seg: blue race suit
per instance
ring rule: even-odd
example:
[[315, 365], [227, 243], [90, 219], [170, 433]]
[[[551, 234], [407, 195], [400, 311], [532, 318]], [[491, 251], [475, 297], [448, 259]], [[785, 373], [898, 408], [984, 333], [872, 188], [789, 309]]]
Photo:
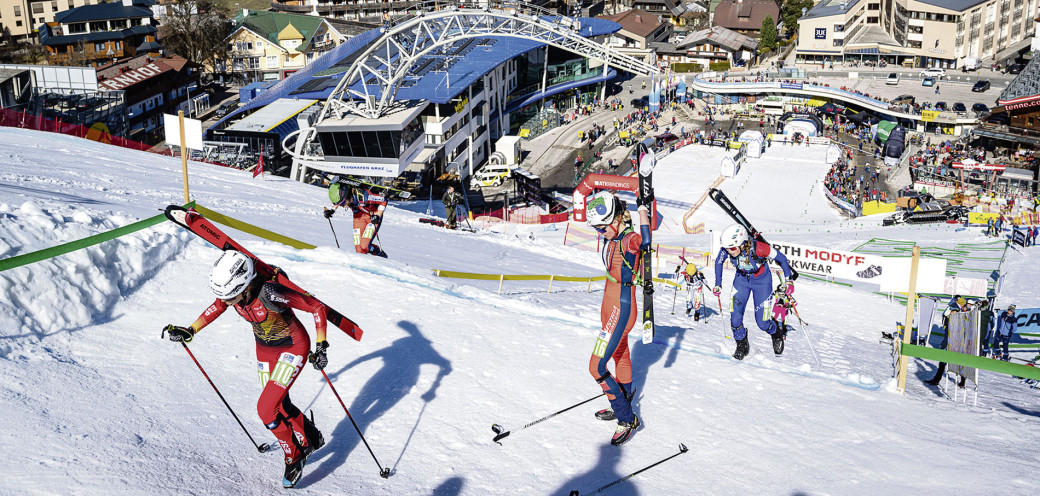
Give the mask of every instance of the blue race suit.
[[1008, 311], [1002, 311], [997, 319], [994, 327], [994, 331], [992, 347], [995, 355], [999, 345], [1002, 349], [1002, 358], [1006, 361], [1009, 357], [1009, 343], [1012, 336], [1017, 330], [1017, 321], [1013, 311], [1008, 316]]
[[743, 317], [749, 293], [753, 293], [755, 305], [754, 314], [759, 328], [771, 335], [777, 331], [776, 323], [768, 316], [767, 304], [773, 291], [768, 262], [772, 260], [780, 265], [787, 279], [791, 277], [791, 268], [785, 255], [777, 251], [765, 243], [753, 240], [751, 249], [740, 253], [734, 258], [724, 249], [720, 249], [715, 261], [715, 286], [720, 288], [724, 262], [728, 259], [737, 270], [733, 283], [731, 325], [734, 339], [739, 341], [746, 338], [747, 332], [743, 324]]

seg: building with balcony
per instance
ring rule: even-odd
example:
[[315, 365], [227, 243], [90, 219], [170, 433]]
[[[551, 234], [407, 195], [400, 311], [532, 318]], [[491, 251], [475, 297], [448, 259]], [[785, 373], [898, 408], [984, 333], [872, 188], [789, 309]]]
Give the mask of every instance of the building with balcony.
[[198, 103], [208, 105], [208, 94], [189, 88], [197, 87], [199, 76], [198, 68], [180, 56], [155, 57], [140, 55], [97, 68], [97, 87], [102, 92], [123, 92], [129, 139], [145, 143], [156, 143], [162, 140], [163, 113], [175, 114], [179, 110], [184, 110], [187, 117], [195, 117]]
[[[67, 10], [87, 5], [98, 4], [101, 0], [0, 0], [0, 32], [8, 39], [14, 42], [37, 41], [37, 31], [42, 25], [53, 22], [58, 14]], [[152, 4], [154, 0], [136, 0], [133, 5], [147, 6]]]
[[157, 31], [151, 9], [134, 4], [133, 0], [123, 0], [122, 3], [112, 3], [82, 6], [57, 13], [54, 21], [41, 25], [38, 32], [40, 43], [46, 47], [48, 62], [53, 65], [96, 66], [144, 53], [158, 56], [161, 49], [156, 38]]
[[796, 55], [797, 61], [813, 63], [822, 61], [869, 60], [918, 67], [954, 68], [963, 66], [965, 59], [972, 58], [1004, 66], [1021, 51], [1028, 48], [1036, 28], [1034, 20], [1040, 10], [1040, 0], [822, 0], [800, 19]]
[[661, 17], [639, 9], [631, 9], [617, 14], [599, 16], [598, 18], [615, 22], [620, 25], [621, 29], [611, 35], [607, 42], [609, 46], [624, 54], [643, 60], [648, 63], [656, 63], [656, 54], [651, 47], [650, 43], [666, 43], [671, 35], [673, 27], [670, 23], [663, 21]]
[[693, 32], [687, 35], [681, 43], [677, 44], [677, 48], [685, 51], [688, 61], [700, 64], [706, 69], [710, 63], [728, 61], [733, 66], [737, 66], [742, 61], [750, 65], [757, 59], [757, 52], [758, 40], [720, 26], [715, 26], [711, 28]]
[[274, 81], [283, 79], [329, 51], [357, 33], [371, 28], [370, 27], [324, 19], [313, 15], [293, 14], [279, 12], [250, 10], [246, 9], [239, 13], [233, 21], [235, 25], [226, 41], [229, 45], [228, 59], [216, 61], [212, 69], [215, 73], [228, 75], [233, 80], [249, 82], [254, 81]]

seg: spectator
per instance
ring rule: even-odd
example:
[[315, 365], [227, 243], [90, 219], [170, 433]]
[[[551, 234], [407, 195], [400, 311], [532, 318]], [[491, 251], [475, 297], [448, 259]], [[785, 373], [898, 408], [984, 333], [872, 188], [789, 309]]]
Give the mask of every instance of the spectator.
[[457, 214], [456, 209], [461, 199], [460, 194], [456, 193], [453, 186], [449, 186], [443, 196], [442, 201], [446, 210], [446, 227], [450, 229], [456, 229], [457, 223]]
[[1017, 324], [1015, 314], [1016, 305], [1011, 304], [1006, 311], [1001, 313], [996, 322], [993, 335], [993, 342], [990, 344], [995, 358], [997, 352], [998, 343], [1002, 349], [1001, 361], [1009, 361], [1009, 354], [1008, 347], [1011, 337], [1017, 330]]

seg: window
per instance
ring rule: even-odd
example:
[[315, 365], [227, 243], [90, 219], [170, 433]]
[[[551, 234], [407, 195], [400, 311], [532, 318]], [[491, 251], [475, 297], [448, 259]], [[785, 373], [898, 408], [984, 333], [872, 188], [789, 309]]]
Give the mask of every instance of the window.
[[252, 70], [260, 69], [260, 66], [259, 57], [250, 57], [248, 60], [248, 68]]
[[59, 9], [57, 0], [55, 0], [51, 2], [52, 13], [53, 12], [58, 12]]
[[19, 27], [20, 27], [24, 24], [23, 23], [21, 20], [17, 20], [16, 22], [16, 26]]
[[91, 32], [102, 32], [108, 30], [107, 23], [106, 21], [96, 21], [89, 23], [89, 28]]
[[34, 14], [42, 14], [44, 11], [44, 7], [42, 3], [33, 3], [31, 7]]
[[242, 51], [253, 51], [253, 42], [235, 42], [232, 48], [233, 50]]
[[843, 44], [843, 40], [841, 39], [834, 39], [833, 42], [833, 46], [838, 47], [842, 46]]
[[117, 51], [122, 49], [121, 42], [122, 41], [115, 41], [114, 43], [113, 41], [113, 46], [114, 50], [118, 50]]
[[105, 43], [103, 42], [95, 42], [94, 45], [94, 52], [103, 52], [105, 49]]
[[272, 68], [277, 67], [279, 63], [278, 58], [279, 60], [279, 57], [275, 55], [276, 56], [268, 56], [266, 57], [267, 59], [266, 63], [268, 68]]
[[[15, 5], [14, 8], [14, 15], [17, 17], [21, 17], [22, 13], [21, 12], [21, 6], [17, 5]], [[19, 26], [21, 25], [20, 23]]]
[[69, 24], [68, 31], [69, 35], [70, 34], [86, 33], [86, 23], [72, 23], [74, 24]]
[[835, 24], [833, 30], [835, 32], [843, 32], [844, 30], [844, 25], [840, 24]]

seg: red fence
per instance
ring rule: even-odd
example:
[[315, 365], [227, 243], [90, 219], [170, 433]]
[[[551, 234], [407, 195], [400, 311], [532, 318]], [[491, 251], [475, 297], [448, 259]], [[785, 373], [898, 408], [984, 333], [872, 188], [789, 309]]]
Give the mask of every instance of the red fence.
[[[120, 147], [172, 156], [181, 156], [174, 152], [172, 148], [164, 150], [162, 147], [149, 145], [110, 134], [105, 126], [101, 123], [97, 123], [90, 127], [74, 124], [4, 108], [0, 110], [0, 126], [28, 129], [69, 135]], [[195, 160], [228, 167], [224, 164], [212, 160]]]

